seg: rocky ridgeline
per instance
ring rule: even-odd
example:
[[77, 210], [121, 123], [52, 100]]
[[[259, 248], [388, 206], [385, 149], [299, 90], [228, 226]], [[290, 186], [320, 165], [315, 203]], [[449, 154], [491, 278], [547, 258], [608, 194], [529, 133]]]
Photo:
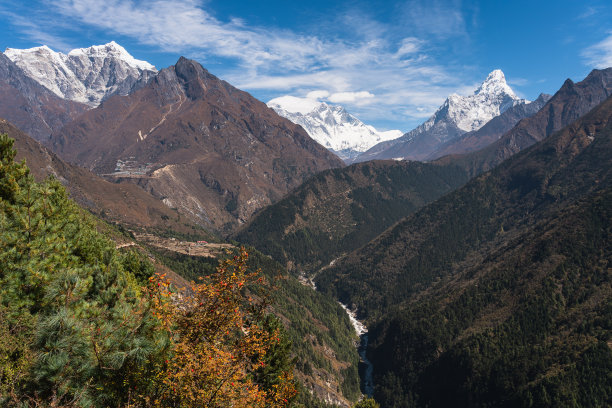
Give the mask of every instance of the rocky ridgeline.
[[147, 83], [157, 72], [154, 66], [147, 62], [135, 59], [122, 47], [113, 41], [107, 44], [71, 50], [68, 54], [56, 52], [45, 46], [26, 49], [16, 49], [8, 48], [4, 53], [29, 76], [53, 92], [59, 97], [86, 104], [92, 107], [99, 105], [102, 101], [115, 94], [126, 95]]

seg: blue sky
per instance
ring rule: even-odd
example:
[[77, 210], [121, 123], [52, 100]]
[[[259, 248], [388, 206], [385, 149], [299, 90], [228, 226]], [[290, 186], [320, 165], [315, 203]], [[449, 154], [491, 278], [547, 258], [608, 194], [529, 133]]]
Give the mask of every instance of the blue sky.
[[519, 0], [459, 1], [422, 0], [408, 1], [327, 1], [135, 0], [0, 0], [0, 19], [3, 29], [0, 48], [27, 48], [44, 44], [59, 51], [116, 41], [137, 58], [149, 61], [159, 69], [174, 64], [181, 55], [197, 60], [212, 73], [264, 101], [283, 95], [299, 96], [316, 95], [325, 101], [342, 105], [361, 119], [383, 130], [392, 129], [411, 130], [432, 113], [450, 93], [468, 94], [494, 69], [503, 69], [509, 83], [521, 97], [534, 100], [540, 92], [554, 93], [568, 77], [579, 82], [591, 69], [612, 66], [612, 7], [607, 0], [581, 1], [523, 1]]

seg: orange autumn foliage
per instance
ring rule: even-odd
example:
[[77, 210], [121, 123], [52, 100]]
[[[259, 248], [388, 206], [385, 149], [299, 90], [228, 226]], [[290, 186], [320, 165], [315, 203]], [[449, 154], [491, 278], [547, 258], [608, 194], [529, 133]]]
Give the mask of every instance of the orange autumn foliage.
[[279, 341], [280, 333], [276, 330], [272, 332], [266, 331], [261, 323], [266, 313], [266, 296], [255, 292], [264, 288], [264, 280], [259, 272], [247, 272], [248, 253], [242, 249], [239, 255], [223, 262], [212, 275], [192, 284], [189, 293], [181, 296], [171, 293], [169, 284], [162, 275], [151, 278], [148, 291], [155, 314], [161, 322], [161, 326], [170, 333], [172, 342], [171, 355], [158, 375], [159, 391], [157, 396], [143, 396], [144, 405], [158, 407], [287, 407], [297, 393], [291, 372], [284, 372], [271, 388], [265, 389], [254, 381], [254, 372], [264, 365], [266, 353]]

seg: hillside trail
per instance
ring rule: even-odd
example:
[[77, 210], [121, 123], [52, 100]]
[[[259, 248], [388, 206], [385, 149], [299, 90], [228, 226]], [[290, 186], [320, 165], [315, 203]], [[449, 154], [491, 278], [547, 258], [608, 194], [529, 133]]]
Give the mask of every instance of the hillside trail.
[[[181, 108], [186, 99], [181, 93], [178, 101], [170, 105], [168, 111], [163, 114], [161, 120], [154, 126], [143, 136], [139, 130], [139, 137], [141, 141], [143, 141], [166, 121], [167, 118], [172, 112], [177, 111]], [[174, 108], [178, 103], [178, 107]]]

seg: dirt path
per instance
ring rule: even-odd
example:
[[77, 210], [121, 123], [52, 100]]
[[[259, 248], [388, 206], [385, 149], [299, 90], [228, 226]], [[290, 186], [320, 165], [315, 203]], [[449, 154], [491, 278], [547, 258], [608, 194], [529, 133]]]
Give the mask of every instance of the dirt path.
[[[178, 96], [180, 100], [171, 105], [170, 106], [168, 111], [162, 115], [162, 117], [158, 124], [151, 128], [146, 134], [142, 135], [140, 131], [139, 132], [139, 137], [141, 141], [144, 140], [160, 126], [165, 122], [167, 117], [174, 111], [176, 110], [178, 111], [181, 107], [186, 99], [182, 94]], [[178, 106], [175, 110], [174, 108], [178, 103]]]
[[128, 243], [117, 244], [115, 248], [118, 249], [124, 248], [127, 247], [134, 246], [137, 244], [134, 242], [126, 242]]

